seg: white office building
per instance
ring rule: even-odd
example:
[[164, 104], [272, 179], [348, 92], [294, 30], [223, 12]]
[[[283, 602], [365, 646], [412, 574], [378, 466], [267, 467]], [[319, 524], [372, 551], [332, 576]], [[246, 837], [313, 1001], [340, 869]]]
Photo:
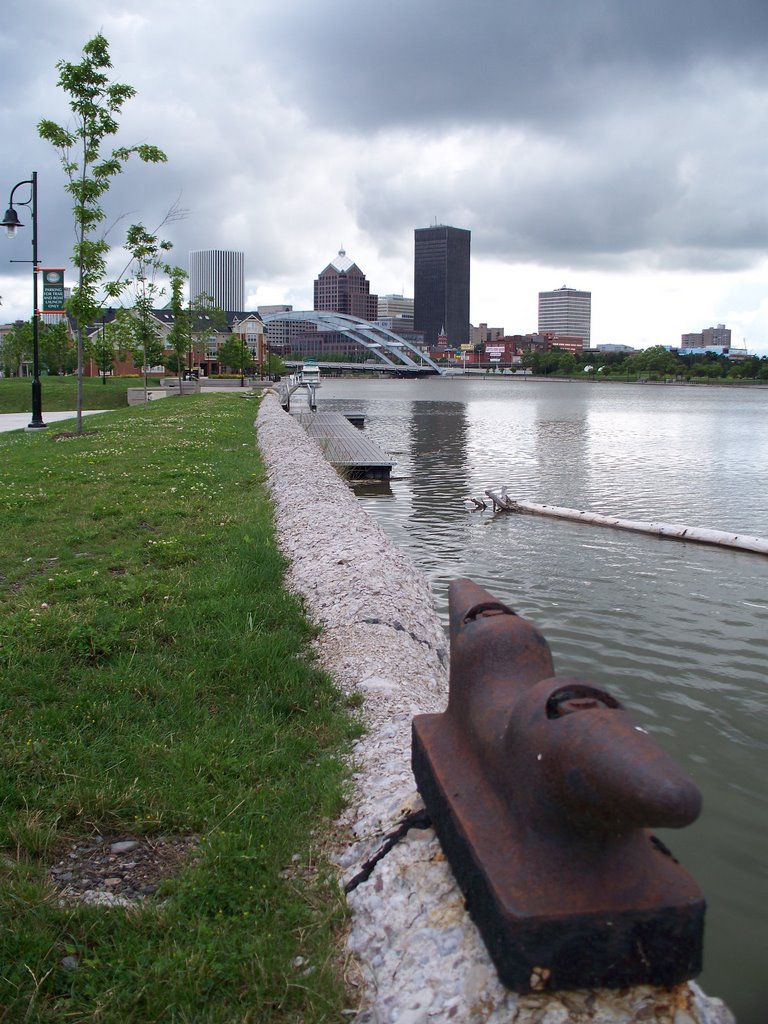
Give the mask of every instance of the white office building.
[[414, 299], [398, 294], [378, 295], [378, 318], [390, 318], [401, 317], [413, 319], [414, 313]]
[[194, 299], [201, 294], [206, 294], [212, 297], [212, 304], [226, 311], [243, 311], [245, 302], [244, 267], [244, 252], [221, 250], [198, 250], [189, 252], [190, 299]]
[[538, 316], [538, 334], [553, 333], [564, 336], [582, 338], [584, 349], [590, 347], [591, 318], [591, 292], [581, 291], [564, 286], [558, 289], [539, 293]]

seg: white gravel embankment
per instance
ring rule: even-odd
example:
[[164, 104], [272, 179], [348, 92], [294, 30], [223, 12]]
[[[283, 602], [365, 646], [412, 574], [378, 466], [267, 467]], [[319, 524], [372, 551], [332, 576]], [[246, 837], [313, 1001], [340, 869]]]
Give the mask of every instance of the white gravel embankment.
[[[346, 694], [361, 693], [367, 733], [355, 744], [354, 798], [339, 824], [344, 840], [336, 858], [345, 884], [380, 847], [383, 837], [395, 828], [405, 813], [421, 806], [410, 767], [410, 722], [414, 714], [443, 710], [447, 697], [447, 639], [434, 611], [429, 584], [404, 554], [363, 511], [353, 493], [324, 459], [318, 447], [269, 394], [261, 402], [256, 428], [274, 502], [278, 541], [290, 564], [288, 585], [305, 598], [308, 612], [323, 629], [316, 645], [320, 662]], [[646, 986], [614, 992], [605, 989], [520, 996], [501, 986], [432, 830], [410, 830], [376, 866], [369, 878], [350, 893], [351, 923], [348, 946], [360, 965], [363, 991], [350, 998], [359, 1006], [355, 1024], [635, 1024], [732, 1024], [733, 1017], [719, 1000], [706, 997], [693, 983], [662, 991]]]

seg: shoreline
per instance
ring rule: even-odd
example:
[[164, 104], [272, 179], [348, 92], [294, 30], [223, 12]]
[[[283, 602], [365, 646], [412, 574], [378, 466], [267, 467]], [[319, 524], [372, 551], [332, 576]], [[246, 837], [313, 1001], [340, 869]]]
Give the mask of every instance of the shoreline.
[[[715, 380], [711, 382], [682, 380], [629, 380], [610, 377], [560, 377], [549, 375], [520, 374], [509, 372], [462, 371], [457, 370], [441, 375], [432, 375], [418, 378], [421, 382], [432, 381], [455, 381], [464, 380], [498, 382], [504, 381], [562, 384], [599, 385], [624, 385], [717, 388], [729, 390], [768, 390], [768, 381], [764, 383], [755, 381], [726, 383]], [[353, 373], [324, 374], [320, 379], [335, 380], [353, 379], [357, 380], [396, 381], [402, 383], [404, 379], [380, 373], [367, 375], [365, 372], [357, 374]]]
[[[261, 401], [256, 429], [273, 499], [277, 542], [291, 564], [285, 584], [304, 598], [309, 616], [322, 628], [316, 646], [319, 661], [346, 695], [361, 694], [366, 734], [354, 745], [353, 795], [335, 830], [339, 837], [333, 857], [343, 885], [355, 876], [407, 814], [422, 807], [410, 768], [410, 722], [413, 714], [443, 710], [447, 694], [447, 640], [432, 603], [429, 585], [402, 550], [367, 516], [344, 481], [329, 466], [315, 444], [269, 394]], [[369, 878], [348, 895], [351, 919], [346, 951], [357, 961], [361, 982], [355, 1024], [441, 1024], [456, 1020], [468, 1024], [585, 1024], [595, 1021], [623, 1024], [733, 1024], [733, 1017], [721, 1000], [708, 997], [692, 981], [669, 990], [645, 986], [621, 990], [596, 989], [521, 996], [501, 986], [432, 829], [411, 830], [379, 861]]]

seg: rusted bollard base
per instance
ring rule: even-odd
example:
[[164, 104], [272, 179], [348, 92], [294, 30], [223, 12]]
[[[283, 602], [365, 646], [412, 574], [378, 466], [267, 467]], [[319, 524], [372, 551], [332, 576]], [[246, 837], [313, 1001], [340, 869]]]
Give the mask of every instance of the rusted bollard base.
[[696, 884], [667, 852], [653, 844], [650, 834], [644, 833], [640, 860], [649, 859], [655, 880], [650, 894], [628, 864], [625, 896], [606, 886], [607, 891], [595, 907], [596, 878], [584, 878], [584, 888], [590, 890], [591, 910], [580, 910], [579, 867], [564, 861], [559, 871], [556, 856], [549, 860], [513, 819], [502, 798], [488, 784], [472, 752], [448, 715], [421, 715], [413, 720], [412, 765], [416, 781], [469, 910], [482, 936], [503, 985], [520, 992], [597, 987], [617, 988], [640, 984], [673, 986], [700, 973], [705, 903]]

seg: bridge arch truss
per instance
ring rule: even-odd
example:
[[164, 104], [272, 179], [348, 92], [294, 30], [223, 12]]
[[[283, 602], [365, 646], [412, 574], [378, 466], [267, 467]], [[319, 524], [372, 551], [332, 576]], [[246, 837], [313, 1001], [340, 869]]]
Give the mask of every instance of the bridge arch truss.
[[275, 321], [301, 321], [314, 324], [321, 328], [337, 331], [359, 344], [381, 361], [395, 368], [403, 367], [418, 369], [427, 366], [440, 375], [443, 371], [428, 355], [422, 352], [411, 343], [389, 329], [350, 315], [321, 311], [292, 311], [262, 314], [262, 319], [265, 324]]

